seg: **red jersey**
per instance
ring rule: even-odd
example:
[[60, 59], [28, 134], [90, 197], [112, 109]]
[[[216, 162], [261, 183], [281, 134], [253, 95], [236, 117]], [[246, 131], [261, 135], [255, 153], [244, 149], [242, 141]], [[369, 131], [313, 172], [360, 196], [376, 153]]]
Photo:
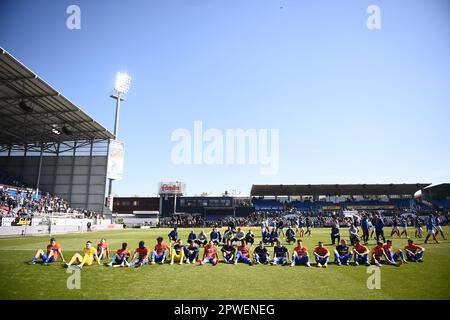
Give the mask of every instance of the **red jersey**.
[[250, 247], [246, 246], [240, 246], [236, 249], [239, 251], [240, 251], [242, 256], [247, 257], [249, 256], [250, 252]]
[[318, 255], [323, 256], [327, 255], [329, 252], [329, 250], [327, 248], [323, 247], [316, 247], [314, 253], [315, 251]]
[[139, 254], [139, 258], [142, 259], [147, 257], [149, 253], [149, 249], [145, 247], [146, 248], [137, 248], [135, 252]]
[[384, 247], [379, 247], [377, 246], [372, 249], [372, 255], [375, 255], [375, 258], [378, 259], [382, 258], [384, 256], [385, 252], [383, 248]]
[[165, 244], [161, 243], [163, 244], [159, 244], [155, 245], [154, 250], [155, 250], [157, 255], [161, 255], [165, 253], [165, 251], [169, 249], [169, 246]]
[[383, 247], [384, 251], [387, 253], [392, 249], [392, 245], [385, 244]]
[[128, 249], [120, 249], [118, 250], [117, 251], [117, 255], [122, 259], [128, 257], [126, 256], [130, 256], [130, 253]]
[[56, 261], [59, 255], [59, 250], [61, 250], [61, 247], [57, 244], [56, 243], [53, 247], [50, 243], [47, 247], [47, 253], [49, 254], [51, 250], [53, 252], [55, 261]]
[[215, 246], [212, 246], [208, 245], [204, 247], [205, 253], [206, 253], [206, 257], [213, 257], [217, 254], [218, 250], [219, 249]]
[[294, 250], [297, 254], [297, 256], [302, 257], [306, 257], [308, 253], [308, 249], [305, 247], [298, 247], [298, 246], [294, 248]]
[[100, 254], [108, 249], [109, 245], [108, 247], [108, 244], [104, 243], [104, 244], [99, 243], [97, 246], [97, 250], [98, 254]]
[[411, 245], [407, 245], [405, 248], [405, 249], [410, 251], [414, 253], [422, 249], [418, 246], [414, 244]]
[[359, 244], [359, 245], [354, 246], [354, 250], [355, 250], [359, 253], [361, 254], [367, 251], [367, 247], [364, 246]]

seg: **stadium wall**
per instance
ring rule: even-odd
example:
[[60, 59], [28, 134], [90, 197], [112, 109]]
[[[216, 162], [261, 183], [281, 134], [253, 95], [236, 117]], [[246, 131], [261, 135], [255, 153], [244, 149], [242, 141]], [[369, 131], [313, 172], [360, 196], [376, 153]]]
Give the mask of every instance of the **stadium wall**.
[[[44, 235], [49, 234], [49, 225], [41, 225], [39, 226], [9, 226], [0, 227], [0, 236], [7, 236]], [[86, 224], [82, 225], [62, 225], [52, 226], [52, 234], [61, 234], [74, 233], [87, 232], [87, 228]], [[103, 225], [92, 225], [91, 229], [92, 231], [113, 230], [118, 230], [123, 229], [123, 224], [105, 224]]]
[[[108, 156], [43, 156], [42, 160], [41, 175], [39, 189], [44, 192], [48, 192], [70, 202], [71, 207], [76, 208], [92, 210], [98, 212], [105, 212], [104, 201], [106, 192], [107, 166]], [[2, 167], [11, 174], [21, 177], [29, 186], [34, 188], [37, 184], [39, 163], [40, 156], [6, 156], [0, 158], [0, 167]]]

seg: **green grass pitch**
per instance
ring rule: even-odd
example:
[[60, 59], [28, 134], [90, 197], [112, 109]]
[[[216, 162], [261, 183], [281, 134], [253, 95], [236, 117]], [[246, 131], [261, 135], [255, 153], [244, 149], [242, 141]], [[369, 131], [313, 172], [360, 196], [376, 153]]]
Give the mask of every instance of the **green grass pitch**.
[[[46, 247], [49, 236], [40, 237], [0, 238], [0, 299], [184, 299], [202, 300], [207, 299], [229, 300], [250, 299], [276, 300], [290, 299], [450, 299], [449, 275], [450, 271], [450, 241], [443, 241], [439, 244], [430, 243], [424, 246], [426, 250], [424, 263], [411, 263], [400, 267], [384, 266], [381, 270], [381, 289], [369, 290], [366, 283], [369, 276], [366, 266], [337, 266], [331, 263], [327, 269], [296, 267], [231, 265], [220, 264], [216, 266], [180, 265], [164, 265], [146, 266], [142, 268], [111, 268], [95, 265], [81, 269], [81, 289], [68, 290], [66, 283], [69, 275], [59, 262], [50, 266], [25, 264], [30, 260], [37, 249]], [[70, 259], [73, 253], [81, 251], [86, 240], [91, 240], [95, 245], [103, 236], [107, 239], [111, 249], [115, 251], [123, 241], [128, 242], [130, 249], [135, 249], [139, 240], [144, 240], [150, 247], [154, 247], [155, 237], [162, 235], [166, 240], [169, 229], [131, 229], [127, 230], [97, 232], [56, 236], [58, 242], [62, 247], [66, 260]], [[322, 239], [328, 245], [330, 241], [329, 229], [313, 229], [313, 236], [304, 238], [304, 243], [311, 253], [317, 242]], [[394, 248], [403, 248], [407, 239], [394, 238]], [[189, 229], [180, 229], [180, 237], [186, 240]], [[260, 238], [260, 228], [253, 228], [258, 242]], [[446, 237], [449, 237], [448, 227], [445, 227]], [[369, 248], [373, 247], [375, 242], [372, 238]], [[413, 235], [415, 230], [409, 228], [409, 233]], [[417, 240], [418, 244], [423, 245], [423, 240]], [[347, 235], [347, 231], [343, 229], [343, 234]], [[391, 232], [389, 227], [385, 233]]]

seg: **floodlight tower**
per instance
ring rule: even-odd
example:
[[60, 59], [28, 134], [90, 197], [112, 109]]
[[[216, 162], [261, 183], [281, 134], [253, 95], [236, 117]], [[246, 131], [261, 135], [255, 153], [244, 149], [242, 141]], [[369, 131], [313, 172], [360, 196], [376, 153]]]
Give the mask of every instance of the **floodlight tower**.
[[[124, 96], [129, 90], [131, 82], [131, 78], [127, 73], [117, 72], [116, 79], [113, 93], [110, 97], [116, 100], [116, 108], [115, 117], [114, 132], [115, 140], [118, 140], [118, 130], [120, 110], [120, 102], [124, 100]], [[109, 179], [108, 198], [109, 208], [112, 212], [113, 208], [112, 189], [112, 185], [113, 179]]]
[[118, 140], [118, 128], [119, 120], [120, 106], [120, 102], [124, 100], [124, 96], [129, 90], [131, 82], [131, 78], [128, 74], [124, 73], [118, 72], [116, 78], [116, 80], [114, 88], [114, 92], [111, 96], [111, 98], [116, 99], [116, 108], [115, 121], [114, 130], [115, 140]]

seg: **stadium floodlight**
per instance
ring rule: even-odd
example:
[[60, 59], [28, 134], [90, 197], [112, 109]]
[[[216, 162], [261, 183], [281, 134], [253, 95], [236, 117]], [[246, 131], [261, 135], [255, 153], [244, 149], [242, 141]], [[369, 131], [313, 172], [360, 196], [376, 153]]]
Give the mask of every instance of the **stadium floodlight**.
[[131, 82], [131, 78], [128, 74], [120, 72], [118, 72], [116, 78], [115, 86], [115, 90], [120, 94], [126, 94], [129, 90]]
[[[126, 73], [118, 72], [116, 76], [116, 79], [114, 87], [115, 91], [111, 96], [111, 98], [116, 99], [116, 108], [115, 117], [114, 132], [115, 140], [118, 140], [118, 130], [119, 120], [120, 106], [120, 102], [124, 100], [124, 95], [129, 91], [131, 82], [131, 76]], [[112, 206], [113, 202], [112, 193], [112, 187], [113, 179], [109, 179], [108, 196], [108, 204], [111, 212], [113, 208]]]

